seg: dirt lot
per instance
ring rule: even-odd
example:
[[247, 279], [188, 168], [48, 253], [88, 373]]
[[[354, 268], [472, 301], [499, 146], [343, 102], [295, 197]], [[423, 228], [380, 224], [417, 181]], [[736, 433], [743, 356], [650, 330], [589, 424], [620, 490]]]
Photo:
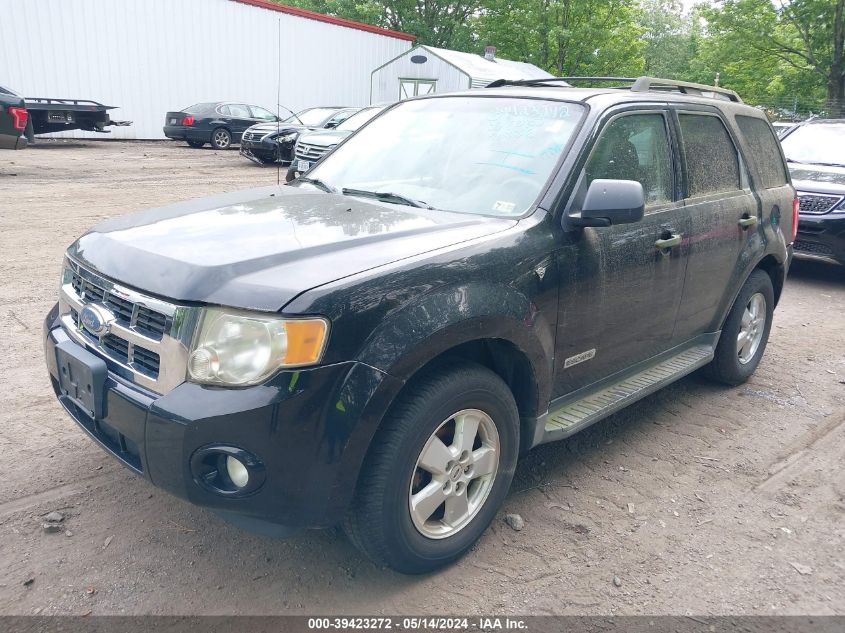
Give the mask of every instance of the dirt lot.
[[[256, 167], [236, 154], [161, 143], [41, 142], [31, 150], [0, 155], [0, 216], [2, 359], [0, 369], [0, 613], [227, 614], [320, 613], [791, 614], [845, 614], [845, 270], [797, 262], [790, 274], [763, 363], [749, 384], [732, 390], [714, 386], [693, 375], [568, 441], [540, 448], [523, 460], [502, 514], [470, 555], [448, 570], [426, 577], [404, 577], [369, 564], [337, 531], [307, 533], [283, 542], [240, 533], [205, 511], [160, 492], [119, 465], [84, 436], [54, 401], [42, 360], [41, 320], [56, 298], [63, 249], [87, 228], [103, 219], [139, 208], [276, 181], [275, 171]], [[52, 510], [64, 513], [66, 533], [42, 533], [42, 516]], [[518, 533], [502, 521], [505, 512], [520, 512], [527, 526]]]

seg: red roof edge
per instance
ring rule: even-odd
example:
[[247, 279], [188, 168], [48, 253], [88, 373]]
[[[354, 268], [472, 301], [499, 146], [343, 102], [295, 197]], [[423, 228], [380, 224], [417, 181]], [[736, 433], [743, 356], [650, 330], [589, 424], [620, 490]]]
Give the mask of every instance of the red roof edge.
[[240, 3], [305, 18], [386, 36], [408, 41], [416, 41], [416, 36], [406, 33], [383, 28], [355, 21], [323, 14], [312, 11], [268, 1], [269, 0], [232, 0]]

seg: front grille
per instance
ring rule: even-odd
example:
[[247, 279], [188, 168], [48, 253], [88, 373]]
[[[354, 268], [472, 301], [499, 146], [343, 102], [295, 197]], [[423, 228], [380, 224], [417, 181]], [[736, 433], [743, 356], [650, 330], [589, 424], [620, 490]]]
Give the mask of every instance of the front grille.
[[311, 145], [303, 143], [297, 143], [295, 150], [295, 155], [296, 159], [301, 159], [311, 161], [317, 161], [324, 155], [325, 155], [330, 148], [325, 146]]
[[100, 345], [112, 355], [116, 359], [125, 364], [129, 363], [129, 342], [112, 334], [108, 334], [101, 339]]
[[147, 335], [160, 340], [166, 329], [166, 315], [150, 310], [147, 306], [137, 306], [137, 316], [134, 313], [136, 305], [130, 301], [107, 289], [107, 284], [99, 284], [87, 278], [83, 278], [79, 272], [71, 271], [71, 284], [79, 297], [86, 303], [101, 303], [113, 312], [118, 323], [141, 330]]
[[826, 245], [802, 240], [798, 240], [794, 242], [794, 249], [795, 251], [808, 253], [825, 256], [833, 256], [833, 250]]
[[[109, 370], [144, 387], [163, 394], [184, 381], [189, 344], [198, 318], [197, 309], [172, 304], [117, 284], [67, 259], [60, 296], [60, 315], [66, 331], [78, 342], [88, 347], [109, 361]], [[109, 324], [101, 331], [88, 331], [81, 322], [81, 313], [90, 303], [105, 308], [110, 314], [101, 314]]]
[[243, 133], [242, 139], [248, 141], [260, 141], [264, 134], [260, 132], [253, 132], [247, 131]]
[[799, 209], [800, 213], [813, 214], [818, 215], [827, 213], [834, 209], [844, 198], [841, 196], [822, 194], [813, 194], [798, 192], [800, 203]]

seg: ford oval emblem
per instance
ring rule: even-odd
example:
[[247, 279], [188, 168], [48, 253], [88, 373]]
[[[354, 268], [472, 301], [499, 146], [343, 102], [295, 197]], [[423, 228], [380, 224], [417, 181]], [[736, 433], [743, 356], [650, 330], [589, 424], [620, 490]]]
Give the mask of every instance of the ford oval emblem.
[[79, 319], [81, 324], [87, 331], [96, 336], [104, 334], [108, 329], [111, 322], [115, 320], [115, 316], [110, 311], [103, 307], [98, 305], [87, 305], [81, 310]]

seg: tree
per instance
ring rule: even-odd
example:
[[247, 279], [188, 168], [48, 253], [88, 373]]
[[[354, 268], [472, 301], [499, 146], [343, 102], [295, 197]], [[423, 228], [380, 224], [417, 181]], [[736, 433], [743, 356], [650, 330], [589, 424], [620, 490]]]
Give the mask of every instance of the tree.
[[473, 31], [472, 27], [475, 15], [481, 10], [482, 0], [386, 0], [382, 2], [371, 0], [285, 0], [283, 3], [330, 15], [351, 19], [395, 30], [411, 33], [418, 38], [418, 43], [460, 50], [467, 50], [474, 45]]
[[697, 53], [697, 47], [701, 34], [701, 27], [696, 15], [685, 15], [683, 5], [677, 0], [643, 0], [639, 20], [646, 44], [643, 53], [645, 61], [644, 73], [648, 75], [676, 79], [685, 79], [690, 71], [690, 66]]
[[[833, 116], [845, 116], [845, 0], [797, 0], [772, 2], [768, 0], [725, 0], [717, 7], [705, 13], [709, 23], [709, 30], [713, 37], [753, 51], [763, 60], [770, 62], [774, 60], [799, 72], [802, 76], [807, 73], [815, 75], [824, 85], [826, 93], [826, 107]], [[754, 61], [745, 57], [745, 63]]]
[[576, 75], [637, 74], [644, 66], [642, 32], [635, 19], [639, 6], [636, 0], [504, 0], [487, 0], [486, 7], [481, 13], [478, 25], [480, 42], [494, 44], [504, 57], [533, 63], [557, 75]]

